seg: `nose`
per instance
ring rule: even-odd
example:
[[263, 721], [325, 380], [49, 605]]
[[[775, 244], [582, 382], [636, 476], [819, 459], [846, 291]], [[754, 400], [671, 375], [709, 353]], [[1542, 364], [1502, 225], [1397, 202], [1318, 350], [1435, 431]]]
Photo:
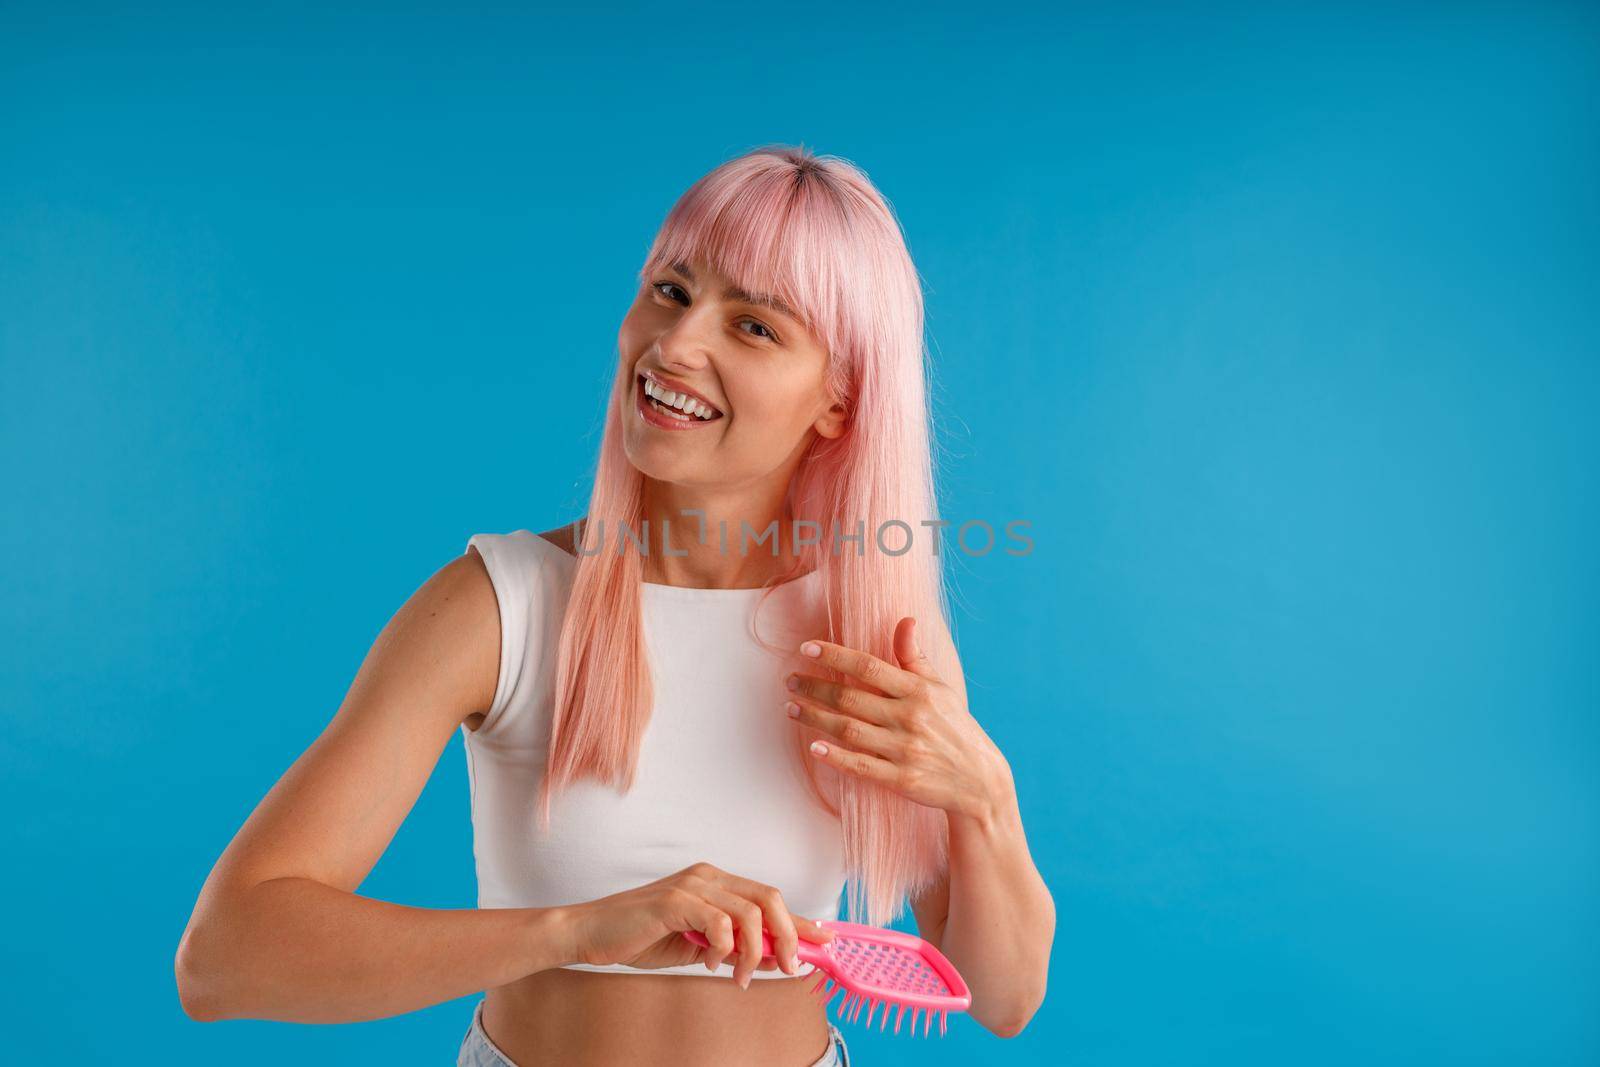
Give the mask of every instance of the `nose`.
[[699, 321], [700, 317], [690, 312], [682, 315], [674, 325], [659, 336], [658, 345], [664, 369], [688, 372], [703, 370], [711, 362], [711, 345], [702, 335], [707, 327]]

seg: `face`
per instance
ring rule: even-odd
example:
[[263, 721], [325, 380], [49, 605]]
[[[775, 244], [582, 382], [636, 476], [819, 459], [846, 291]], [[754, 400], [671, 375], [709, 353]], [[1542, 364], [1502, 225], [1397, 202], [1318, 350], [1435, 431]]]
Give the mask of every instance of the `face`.
[[649, 478], [687, 487], [723, 489], [748, 488], [788, 478], [816, 434], [835, 439], [844, 431], [845, 409], [825, 393], [823, 385], [828, 356], [821, 344], [787, 310], [768, 303], [762, 294], [741, 293], [700, 259], [648, 275], [619, 330], [620, 373], [628, 376], [631, 388], [623, 391], [623, 443], [630, 461]]

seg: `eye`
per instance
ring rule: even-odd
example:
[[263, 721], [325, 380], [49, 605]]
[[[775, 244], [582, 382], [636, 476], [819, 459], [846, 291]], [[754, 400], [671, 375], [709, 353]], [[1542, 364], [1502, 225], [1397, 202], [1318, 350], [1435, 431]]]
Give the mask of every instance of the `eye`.
[[[667, 280], [651, 283], [652, 290], [676, 302], [687, 304], [687, 294], [678, 283]], [[745, 321], [740, 324], [758, 327], [761, 332], [753, 335], [761, 339], [777, 342], [781, 340], [772, 329], [758, 320], [750, 319]], [[674, 290], [678, 293], [683, 295], [684, 299], [680, 300], [667, 290]]]
[[752, 325], [757, 327], [766, 332], [757, 336], [776, 341], [777, 337], [770, 328], [757, 320], [746, 320], [745, 324]]

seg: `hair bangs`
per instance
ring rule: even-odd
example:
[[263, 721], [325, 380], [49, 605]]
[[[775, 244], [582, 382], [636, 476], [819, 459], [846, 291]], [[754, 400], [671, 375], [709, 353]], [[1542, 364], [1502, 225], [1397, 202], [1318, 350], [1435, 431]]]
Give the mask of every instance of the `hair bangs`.
[[[747, 293], [776, 297], [797, 313], [801, 324], [830, 353], [840, 350], [855, 331], [840, 315], [850, 307], [844, 296], [844, 279], [860, 276], [864, 266], [851, 239], [852, 223], [841, 200], [816, 167], [796, 166], [775, 156], [754, 155], [706, 175], [681, 197], [662, 225], [638, 278], [643, 285], [661, 270], [674, 265], [700, 261]], [[830, 385], [841, 385], [839, 360], [830, 360]]]

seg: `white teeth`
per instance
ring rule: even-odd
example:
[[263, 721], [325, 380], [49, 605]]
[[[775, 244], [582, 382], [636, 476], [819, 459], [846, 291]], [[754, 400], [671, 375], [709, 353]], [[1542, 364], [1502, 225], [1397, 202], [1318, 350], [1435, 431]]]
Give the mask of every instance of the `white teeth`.
[[[685, 394], [666, 389], [647, 376], [644, 381], [644, 390], [647, 396], [656, 400], [660, 406], [676, 409], [668, 412], [676, 417], [694, 417], [704, 421], [715, 417], [714, 410], [707, 405]], [[679, 411], [685, 414], [680, 416]]]

